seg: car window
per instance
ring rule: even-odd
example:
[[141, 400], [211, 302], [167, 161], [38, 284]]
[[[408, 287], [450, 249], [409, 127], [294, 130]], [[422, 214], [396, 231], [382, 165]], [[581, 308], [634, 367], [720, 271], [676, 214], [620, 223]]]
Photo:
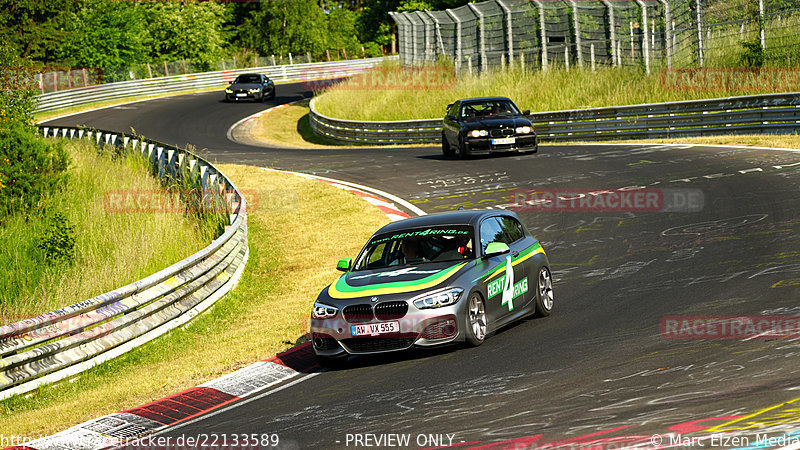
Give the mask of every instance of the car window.
[[517, 115], [521, 113], [516, 106], [511, 102], [507, 100], [487, 100], [467, 103], [461, 106], [461, 118], [474, 118], [507, 115]]
[[261, 80], [260, 76], [256, 75], [241, 75], [239, 76], [238, 76], [235, 82], [238, 83], [259, 83], [262, 81]]
[[459, 110], [458, 104], [453, 104], [448, 111], [448, 115], [453, 115], [451, 116], [457, 117], [458, 113], [458, 108]]
[[354, 266], [354, 271], [392, 267], [410, 266], [433, 262], [459, 261], [474, 258], [473, 233], [471, 228], [466, 225], [449, 225], [443, 226], [404, 230], [385, 234], [374, 237], [362, 250]]
[[524, 232], [522, 226], [518, 221], [511, 217], [505, 216], [501, 216], [499, 220], [503, 229], [513, 243], [520, 239], [524, 238]]
[[483, 250], [485, 251], [488, 245], [493, 242], [502, 242], [507, 244], [511, 244], [511, 241], [504, 231], [497, 218], [493, 217], [484, 220], [481, 224], [480, 229], [481, 245]]

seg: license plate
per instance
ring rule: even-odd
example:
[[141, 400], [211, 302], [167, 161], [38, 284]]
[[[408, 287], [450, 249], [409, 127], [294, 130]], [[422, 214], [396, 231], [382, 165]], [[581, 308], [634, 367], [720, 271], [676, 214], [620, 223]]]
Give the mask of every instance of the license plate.
[[372, 336], [376, 335], [392, 333], [397, 333], [400, 331], [399, 322], [393, 321], [395, 322], [386, 322], [357, 325], [353, 325], [351, 328], [352, 332], [352, 336], [359, 336], [368, 335]]
[[507, 137], [509, 138], [505, 138], [493, 139], [492, 142], [493, 145], [499, 145], [514, 144], [515, 142], [515, 137]]
[[238, 93], [237, 92], [236, 97], [245, 97], [248, 95], [244, 93]]

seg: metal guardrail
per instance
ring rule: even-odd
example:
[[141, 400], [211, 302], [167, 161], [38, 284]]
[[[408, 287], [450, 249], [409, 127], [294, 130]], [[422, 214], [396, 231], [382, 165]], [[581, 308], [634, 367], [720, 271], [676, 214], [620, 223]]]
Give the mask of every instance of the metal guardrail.
[[42, 94], [38, 96], [38, 112], [48, 111], [61, 108], [71, 107], [104, 100], [169, 93], [175, 93], [190, 90], [217, 87], [221, 89], [234, 80], [236, 76], [242, 73], [264, 73], [277, 82], [311, 81], [317, 79], [323, 79], [344, 77], [363, 72], [384, 61], [397, 60], [398, 56], [330, 62], [259, 67], [192, 74], [111, 83]]
[[99, 130], [40, 126], [39, 130], [44, 136], [74, 139], [87, 139], [98, 144], [115, 146], [142, 154], [159, 176], [183, 185], [194, 186], [203, 207], [218, 208], [230, 219], [223, 234], [202, 250], [175, 264], [143, 279], [105, 294], [38, 316], [0, 327], [0, 400], [73, 375], [140, 345], [186, 322], [210, 306], [234, 286], [244, 268], [248, 257], [246, 200], [232, 182], [209, 162], [185, 150], [138, 137]]
[[[800, 131], [800, 92], [673, 102], [533, 113], [528, 116], [541, 141], [548, 142], [667, 138], [739, 134], [790, 134]], [[315, 133], [343, 143], [378, 144], [437, 144], [441, 142], [442, 119], [399, 121], [370, 122], [336, 119], [320, 114], [315, 108], [315, 99], [311, 100], [310, 124]]]

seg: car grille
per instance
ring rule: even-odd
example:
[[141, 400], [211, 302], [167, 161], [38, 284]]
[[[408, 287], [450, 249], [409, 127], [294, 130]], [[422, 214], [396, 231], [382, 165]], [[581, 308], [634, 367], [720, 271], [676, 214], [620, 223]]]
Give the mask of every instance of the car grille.
[[374, 310], [376, 318], [382, 321], [399, 319], [405, 316], [408, 310], [408, 303], [403, 301], [398, 301], [394, 302], [389, 302], [381, 303], [375, 306]]
[[511, 136], [514, 134], [514, 130], [509, 128], [506, 128], [502, 129], [496, 129], [490, 130], [490, 135], [493, 137], [498, 137]]
[[374, 316], [372, 306], [367, 304], [360, 304], [358, 305], [349, 305], [343, 309], [343, 314], [346, 321], [350, 323], [364, 323], [372, 321]]
[[352, 353], [366, 353], [399, 350], [410, 347], [416, 339], [416, 335], [401, 334], [392, 337], [366, 338], [353, 338], [343, 339], [342, 342]]

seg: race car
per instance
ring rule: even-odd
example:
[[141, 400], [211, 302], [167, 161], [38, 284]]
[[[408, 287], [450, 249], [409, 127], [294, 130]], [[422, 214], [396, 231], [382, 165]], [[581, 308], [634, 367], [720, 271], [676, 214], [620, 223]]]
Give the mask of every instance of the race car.
[[484, 155], [494, 153], [515, 152], [534, 153], [538, 151], [537, 137], [531, 122], [523, 116], [530, 114], [529, 110], [522, 111], [507, 97], [486, 97], [459, 100], [447, 106], [446, 115], [443, 120], [443, 129], [441, 135], [443, 155], [450, 158], [457, 153], [459, 158], [465, 158], [472, 155]]
[[322, 290], [315, 302], [311, 314], [311, 337], [315, 354], [322, 364], [337, 363], [351, 354], [371, 354], [456, 343], [478, 347], [494, 330], [531, 315], [549, 316], [553, 306], [553, 283], [548, 259], [539, 241], [528, 232], [515, 213], [501, 210], [464, 210], [410, 218], [388, 224], [375, 232], [355, 259], [343, 258], [336, 267], [344, 273], [335, 282]]
[[266, 75], [258, 74], [240, 74], [229, 87], [225, 89], [225, 101], [239, 101], [244, 100], [263, 101], [274, 99], [276, 95], [276, 90], [273, 81], [269, 79]]

